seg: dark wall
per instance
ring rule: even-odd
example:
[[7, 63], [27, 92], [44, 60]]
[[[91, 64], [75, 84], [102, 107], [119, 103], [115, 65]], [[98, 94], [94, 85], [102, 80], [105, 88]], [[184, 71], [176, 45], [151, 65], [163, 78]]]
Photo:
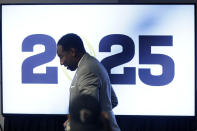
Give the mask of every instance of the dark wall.
[[[196, 126], [197, 121], [196, 121], [195, 117], [158, 117], [148, 116], [144, 117], [134, 116], [116, 116], [117, 120], [118, 123], [122, 131], [194, 131], [197, 129]], [[64, 131], [63, 124], [67, 117], [63, 116], [16, 116], [7, 116], [9, 117], [5, 117], [5, 131]]]
[[194, 3], [197, 1], [195, 0], [120, 0], [117, 2], [122, 3]]

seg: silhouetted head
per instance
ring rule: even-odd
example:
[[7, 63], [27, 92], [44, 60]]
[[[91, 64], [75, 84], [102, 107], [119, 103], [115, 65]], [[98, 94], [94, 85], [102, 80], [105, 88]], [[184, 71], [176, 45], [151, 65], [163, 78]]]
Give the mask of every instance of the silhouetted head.
[[82, 95], [77, 97], [73, 100], [73, 101], [70, 106], [71, 124], [71, 130], [74, 131], [97, 131], [102, 129], [103, 128], [100, 120], [101, 110], [99, 103], [97, 99], [89, 95]]
[[71, 33], [65, 35], [58, 41], [57, 46], [57, 53], [60, 59], [60, 64], [65, 66], [68, 69], [72, 71], [76, 70], [78, 63], [81, 58], [86, 51], [85, 50], [83, 43], [81, 39], [78, 35]]

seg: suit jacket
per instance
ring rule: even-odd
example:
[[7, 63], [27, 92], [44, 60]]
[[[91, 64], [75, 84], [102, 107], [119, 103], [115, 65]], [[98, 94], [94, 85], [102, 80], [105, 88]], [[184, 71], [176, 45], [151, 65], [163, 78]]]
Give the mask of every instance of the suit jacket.
[[113, 131], [120, 131], [114, 115], [112, 109], [112, 105], [111, 98], [113, 98], [114, 103], [118, 104], [116, 103], [117, 99], [112, 87], [111, 86], [110, 80], [107, 72], [103, 65], [96, 59], [88, 54], [87, 52], [81, 59], [78, 65], [78, 67], [75, 75], [71, 84], [70, 91], [70, 103], [78, 96], [83, 94], [87, 94], [95, 97], [98, 99], [101, 106], [102, 111], [110, 113], [109, 114], [110, 120], [112, 127]]

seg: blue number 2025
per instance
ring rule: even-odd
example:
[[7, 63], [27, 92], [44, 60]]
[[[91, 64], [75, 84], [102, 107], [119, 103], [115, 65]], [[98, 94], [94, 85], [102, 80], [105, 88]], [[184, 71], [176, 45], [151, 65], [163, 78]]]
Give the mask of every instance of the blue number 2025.
[[[139, 68], [139, 77], [142, 82], [148, 85], [155, 86], [162, 86], [168, 84], [173, 80], [174, 76], [174, 62], [169, 56], [162, 54], [151, 54], [151, 46], [172, 46], [172, 36], [139, 36], [139, 64], [157, 64], [161, 65], [163, 70], [161, 75], [152, 75], [149, 68]], [[36, 35], [31, 35], [25, 38], [22, 44], [22, 52], [33, 52], [33, 46], [37, 44], [41, 44], [45, 46], [45, 52], [29, 57], [25, 59], [22, 65], [22, 83], [35, 83], [33, 84], [42, 83], [55, 84], [58, 82], [57, 67], [46, 67], [46, 74], [39, 74], [33, 73], [33, 68], [42, 65], [51, 61], [55, 58], [56, 54], [56, 45], [55, 40], [51, 37], [47, 35], [41, 34], [34, 34]], [[105, 67], [109, 75], [112, 84], [136, 84], [136, 67], [124, 67], [124, 74], [111, 74], [111, 70], [112, 68], [128, 62], [134, 58], [135, 52], [135, 45], [132, 39], [126, 35], [118, 34], [112, 34], [106, 36], [102, 38], [99, 44], [99, 52], [111, 52], [111, 45], [120, 45], [123, 47], [123, 51], [120, 53], [104, 58], [101, 62]]]

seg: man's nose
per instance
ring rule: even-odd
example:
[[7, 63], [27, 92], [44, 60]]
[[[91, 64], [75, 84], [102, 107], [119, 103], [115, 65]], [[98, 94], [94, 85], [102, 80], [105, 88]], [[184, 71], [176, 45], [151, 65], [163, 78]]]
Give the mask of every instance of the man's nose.
[[60, 61], [60, 65], [63, 65], [64, 62], [61, 60]]

